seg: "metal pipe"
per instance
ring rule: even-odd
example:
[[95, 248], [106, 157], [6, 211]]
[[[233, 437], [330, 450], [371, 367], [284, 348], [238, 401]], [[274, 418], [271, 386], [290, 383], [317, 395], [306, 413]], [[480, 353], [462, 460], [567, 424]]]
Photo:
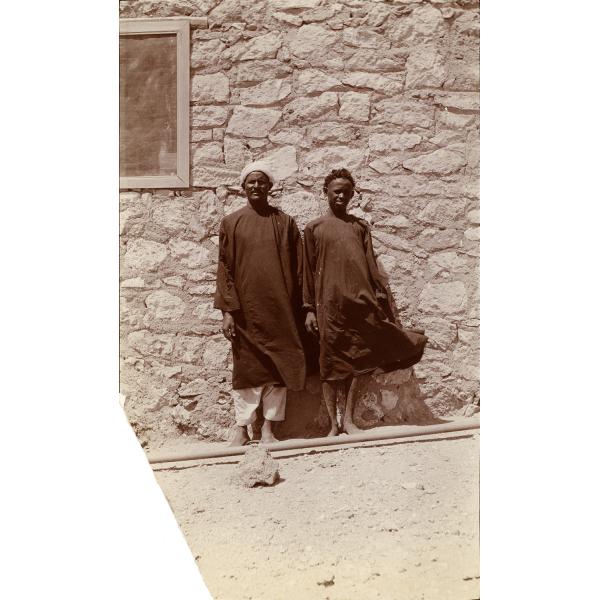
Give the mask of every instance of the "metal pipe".
[[[471, 419], [435, 425], [403, 427], [400, 431], [383, 431], [375, 429], [358, 434], [320, 438], [296, 439], [265, 444], [261, 446], [272, 452], [300, 449], [374, 441], [414, 437], [475, 429], [480, 427], [478, 418], [476, 421]], [[148, 459], [151, 464], [188, 461], [242, 455], [246, 452], [248, 446], [237, 446], [202, 451], [196, 450], [177, 453], [168, 453], [153, 455], [149, 455]]]

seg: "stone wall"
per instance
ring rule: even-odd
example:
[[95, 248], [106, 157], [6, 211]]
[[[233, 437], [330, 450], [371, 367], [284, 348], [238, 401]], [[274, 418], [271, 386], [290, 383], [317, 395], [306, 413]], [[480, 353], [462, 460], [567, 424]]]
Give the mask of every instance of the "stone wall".
[[[267, 158], [280, 179], [272, 202], [296, 218], [300, 228], [327, 209], [321, 190], [323, 177], [331, 168], [345, 166], [353, 171], [360, 191], [350, 212], [369, 220], [380, 267], [387, 274], [401, 322], [425, 328], [430, 340], [424, 359], [411, 370], [377, 378], [365, 387], [357, 411], [359, 424], [421, 422], [452, 413], [478, 395], [479, 118], [478, 113], [479, 6], [477, 2], [321, 0], [133, 0], [120, 2], [121, 18], [187, 16], [191, 18], [191, 187], [184, 190], [125, 190], [121, 192], [122, 386], [128, 414], [141, 440], [152, 444], [184, 433], [212, 440], [225, 438], [234, 419], [229, 393], [231, 360], [228, 343], [220, 333], [220, 313], [212, 308], [220, 218], [245, 204], [237, 183], [241, 168], [250, 159]], [[318, 381], [311, 379], [306, 392], [290, 396], [287, 428], [295, 434], [314, 434], [324, 422], [319, 408]]]

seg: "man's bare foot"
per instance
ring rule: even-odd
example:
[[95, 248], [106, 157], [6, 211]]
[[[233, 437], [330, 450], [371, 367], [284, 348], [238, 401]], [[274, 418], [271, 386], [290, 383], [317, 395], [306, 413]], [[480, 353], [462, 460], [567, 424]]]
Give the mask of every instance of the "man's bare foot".
[[356, 426], [352, 421], [346, 420], [343, 425], [343, 428], [346, 433], [350, 435], [355, 434], [361, 433], [364, 431], [363, 430]]
[[272, 422], [266, 419], [265, 420], [261, 429], [261, 437], [260, 444], [266, 444], [280, 441], [274, 436], [272, 429]]
[[230, 443], [230, 447], [241, 446], [246, 445], [249, 441], [249, 437], [246, 426], [236, 426], [235, 434]]
[[334, 426], [333, 424], [327, 435], [327, 437], [333, 437], [339, 435], [339, 429], [336, 423]]

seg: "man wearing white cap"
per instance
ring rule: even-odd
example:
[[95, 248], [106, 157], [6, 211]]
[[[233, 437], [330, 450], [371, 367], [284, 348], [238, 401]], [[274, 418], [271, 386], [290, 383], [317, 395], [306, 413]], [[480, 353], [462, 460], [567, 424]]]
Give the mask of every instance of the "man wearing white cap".
[[245, 444], [249, 439], [247, 428], [256, 418], [256, 411], [261, 402], [264, 421], [261, 432], [261, 441], [266, 443], [276, 441], [272, 429], [272, 423], [284, 420], [287, 389], [300, 390], [304, 387], [306, 373], [305, 358], [299, 331], [301, 326], [302, 246], [300, 235], [294, 220], [277, 208], [268, 204], [268, 193], [274, 182], [271, 166], [258, 160], [246, 166], [240, 175], [240, 182], [248, 200], [247, 205], [224, 218], [220, 228], [217, 285], [214, 307], [223, 312], [223, 335], [232, 342], [233, 360], [232, 388], [236, 418], [236, 431], [231, 444], [237, 446]]

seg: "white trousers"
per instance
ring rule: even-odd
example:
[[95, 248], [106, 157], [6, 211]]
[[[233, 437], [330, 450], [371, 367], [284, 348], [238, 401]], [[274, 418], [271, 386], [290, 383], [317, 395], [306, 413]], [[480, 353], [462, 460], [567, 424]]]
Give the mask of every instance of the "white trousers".
[[232, 396], [233, 396], [236, 419], [236, 425], [241, 426], [245, 426], [250, 424], [256, 420], [256, 411], [262, 399], [264, 418], [271, 421], [283, 421], [285, 418], [285, 411], [287, 392], [287, 388], [282, 386], [275, 386], [271, 384], [262, 386], [233, 390]]

